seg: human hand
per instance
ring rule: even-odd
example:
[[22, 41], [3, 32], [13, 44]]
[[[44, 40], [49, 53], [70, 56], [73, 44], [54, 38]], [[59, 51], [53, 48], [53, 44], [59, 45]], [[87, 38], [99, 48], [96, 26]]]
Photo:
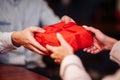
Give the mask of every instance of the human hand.
[[45, 30], [41, 28], [35, 27], [30, 27], [25, 29], [21, 31], [19, 31], [13, 32], [12, 37], [11, 35], [13, 43], [15, 46], [21, 46], [21, 45], [30, 50], [38, 53], [44, 55], [46, 52], [47, 54], [47, 49], [45, 48], [36, 41], [34, 37], [34, 33], [37, 32], [41, 32], [41, 33], [45, 32]]
[[64, 15], [61, 19], [61, 21], [66, 23], [71, 22], [75, 22], [73, 19], [68, 16]]
[[106, 35], [99, 30], [95, 28], [91, 27], [85, 27], [86, 29], [90, 31], [94, 34], [93, 41], [93, 46], [89, 47], [84, 49], [84, 51], [94, 54], [101, 52], [99, 51], [107, 50], [111, 50], [115, 42], [116, 44], [117, 40], [113, 38]]
[[53, 58], [56, 63], [61, 63], [61, 62], [64, 58], [65, 57], [69, 55], [74, 54], [73, 49], [64, 39], [61, 34], [57, 33], [57, 37], [60, 43], [60, 46], [54, 46], [46, 45], [46, 48], [52, 52], [50, 56], [52, 58]]

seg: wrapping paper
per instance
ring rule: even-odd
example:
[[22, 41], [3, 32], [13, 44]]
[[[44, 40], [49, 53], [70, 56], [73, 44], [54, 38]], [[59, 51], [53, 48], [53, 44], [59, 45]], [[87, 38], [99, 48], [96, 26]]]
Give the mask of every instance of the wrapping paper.
[[54, 46], [58, 46], [60, 45], [58, 40], [56, 36], [56, 32], [57, 33], [59, 32], [69, 44], [73, 47], [74, 51], [78, 51], [77, 50], [85, 48], [91, 46], [93, 44], [93, 40], [92, 33], [88, 31], [81, 26], [80, 26], [73, 22], [70, 22], [66, 24], [64, 22], [60, 22], [52, 25], [46, 26], [44, 29], [47, 31], [44, 33], [37, 33], [35, 34], [35, 38], [39, 43], [45, 47], [47, 43], [48, 44]]

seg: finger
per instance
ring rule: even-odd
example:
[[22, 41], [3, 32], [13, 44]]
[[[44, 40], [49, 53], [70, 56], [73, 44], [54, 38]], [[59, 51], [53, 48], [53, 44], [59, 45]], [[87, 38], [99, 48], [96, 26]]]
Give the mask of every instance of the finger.
[[87, 49], [88, 48], [84, 48], [83, 51], [85, 52]]
[[82, 50], [89, 53], [93, 52], [92, 51], [92, 47], [94, 46], [89, 47]]
[[52, 46], [47, 44], [46, 47], [47, 49], [53, 52], [56, 51], [56, 47]]
[[91, 47], [87, 49], [86, 52], [91, 53], [93, 53], [98, 49], [96, 48]]
[[97, 54], [101, 51], [100, 50], [96, 48], [96, 49], [91, 48], [90, 53], [93, 54]]
[[97, 48], [98, 47], [92, 46], [91, 45], [90, 51], [95, 51]]
[[23, 47], [30, 49], [28, 50], [30, 50], [42, 55], [46, 55], [48, 54], [41, 51], [35, 47], [31, 45], [27, 46], [29, 45]]
[[61, 61], [56, 59], [55, 58], [54, 62], [60, 64]]
[[68, 43], [63, 37], [60, 33], [57, 33], [57, 37], [61, 45], [70, 45]]
[[101, 52], [98, 48], [97, 50], [94, 51], [94, 54]]
[[85, 25], [81, 26], [86, 29], [87, 29], [88, 26]]
[[97, 49], [102, 50], [102, 48], [97, 44], [93, 44], [95, 45]]
[[66, 23], [71, 22], [75, 22], [73, 19], [65, 15], [65, 16], [62, 17], [61, 20]]
[[93, 38], [94, 43], [92, 44], [100, 50], [102, 50], [102, 44], [95, 38]]
[[55, 53], [53, 53], [49, 56], [53, 59], [58, 59], [58, 58]]
[[53, 60], [54, 58], [54, 54], [52, 52], [50, 56]]
[[91, 54], [97, 54], [101, 51], [99, 49], [95, 49], [97, 50], [91, 51]]
[[86, 51], [91, 47], [87, 47], [89, 48], [85, 48], [82, 50], [86, 52]]
[[93, 32], [94, 33], [99, 32], [101, 31], [97, 29], [92, 27], [83, 27], [89, 31]]
[[30, 31], [35, 32], [39, 32], [44, 33], [46, 31], [42, 28], [38, 27], [30, 27], [30, 29], [29, 27]]
[[31, 38], [31, 45], [40, 50], [44, 52], [48, 52], [46, 48], [41, 45], [40, 46], [40, 42], [39, 44], [34, 38]]
[[35, 40], [36, 39], [32, 37], [34, 36], [30, 36], [28, 39], [29, 42], [27, 44], [31, 45], [40, 51], [47, 53], [48, 51], [46, 48], [41, 45], [39, 44], [41, 43], [39, 43]]
[[100, 52], [101, 50], [100, 51], [97, 47], [93, 46], [94, 47], [91, 47], [83, 49], [83, 51], [88, 52], [86, 53], [96, 54]]

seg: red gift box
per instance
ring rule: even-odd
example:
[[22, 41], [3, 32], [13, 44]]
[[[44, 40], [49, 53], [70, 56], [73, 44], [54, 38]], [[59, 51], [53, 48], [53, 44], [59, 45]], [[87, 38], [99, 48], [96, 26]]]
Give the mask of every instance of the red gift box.
[[78, 51], [77, 50], [85, 48], [91, 46], [93, 43], [92, 33], [88, 31], [81, 26], [77, 25], [76, 23], [70, 22], [66, 24], [63, 22], [61, 22], [59, 23], [47, 26], [44, 28], [46, 31], [45, 33], [37, 33], [35, 34], [35, 38], [39, 43], [45, 47], [47, 43], [48, 44], [54, 46], [58, 46], [60, 45], [58, 40], [56, 36], [56, 32], [57, 33], [59, 32], [69, 44], [73, 47], [74, 51]]

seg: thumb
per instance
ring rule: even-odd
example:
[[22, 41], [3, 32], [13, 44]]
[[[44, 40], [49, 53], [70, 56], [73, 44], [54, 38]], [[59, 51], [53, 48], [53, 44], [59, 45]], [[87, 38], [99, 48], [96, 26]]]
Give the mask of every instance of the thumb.
[[99, 30], [98, 29], [91, 27], [90, 27], [83, 25], [83, 27], [87, 30], [93, 32], [91, 33], [95, 33]]
[[57, 33], [57, 38], [59, 41], [61, 45], [69, 44], [67, 42], [60, 33]]
[[53, 52], [55, 50], [53, 46], [47, 44], [46, 47], [48, 50]]
[[46, 31], [42, 28], [38, 27], [29, 27], [31, 28], [27, 28], [32, 32], [39, 32], [44, 33]]

